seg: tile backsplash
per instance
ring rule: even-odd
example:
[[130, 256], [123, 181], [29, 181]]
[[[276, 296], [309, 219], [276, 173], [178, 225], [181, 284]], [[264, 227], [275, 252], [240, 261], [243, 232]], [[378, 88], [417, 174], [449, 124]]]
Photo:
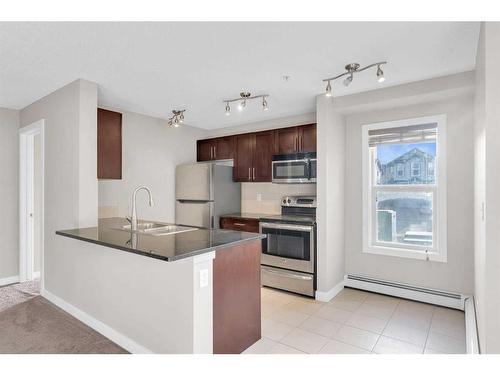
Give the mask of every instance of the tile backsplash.
[[262, 183], [241, 183], [241, 212], [248, 213], [277, 214], [281, 214], [281, 198], [286, 195], [316, 195], [316, 184], [284, 184]]

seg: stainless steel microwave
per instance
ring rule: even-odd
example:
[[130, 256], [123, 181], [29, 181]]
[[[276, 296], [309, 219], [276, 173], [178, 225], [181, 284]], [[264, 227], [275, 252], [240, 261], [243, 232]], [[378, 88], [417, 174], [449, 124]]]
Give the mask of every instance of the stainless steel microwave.
[[272, 183], [316, 183], [316, 173], [317, 169], [316, 158], [316, 152], [312, 152], [308, 153], [302, 153], [283, 155], [274, 155], [272, 162]]

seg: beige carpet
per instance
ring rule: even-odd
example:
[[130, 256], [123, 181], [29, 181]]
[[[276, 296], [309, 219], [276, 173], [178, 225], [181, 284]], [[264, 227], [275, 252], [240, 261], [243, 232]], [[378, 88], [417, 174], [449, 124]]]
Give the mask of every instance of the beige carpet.
[[19, 304], [35, 297], [40, 294], [40, 283], [38, 279], [30, 281], [9, 285], [8, 286], [0, 287], [0, 312], [5, 310], [15, 305]]
[[[97, 332], [82, 323], [40, 296], [30, 296], [28, 292], [15, 288], [15, 291], [9, 285], [10, 290], [6, 292], [0, 288], [0, 298], [7, 296], [7, 302], [0, 300], [0, 306], [5, 306], [10, 303], [10, 307], [0, 311], [0, 353], [46, 353], [101, 354], [108, 353], [112, 354], [127, 353], [126, 351]], [[27, 300], [23, 302], [12, 305], [13, 299], [20, 300], [20, 296], [14, 292], [19, 290]]]

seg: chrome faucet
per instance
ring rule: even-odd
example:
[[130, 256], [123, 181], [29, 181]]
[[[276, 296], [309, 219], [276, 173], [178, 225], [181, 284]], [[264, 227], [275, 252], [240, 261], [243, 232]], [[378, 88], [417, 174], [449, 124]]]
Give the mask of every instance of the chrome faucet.
[[135, 189], [132, 195], [132, 214], [130, 220], [131, 226], [131, 230], [133, 231], [137, 231], [137, 219], [136, 200], [136, 196], [139, 190], [145, 190], [148, 192], [149, 198], [149, 206], [152, 207], [154, 206], [154, 203], [151, 191], [150, 189], [144, 186], [142, 186]]

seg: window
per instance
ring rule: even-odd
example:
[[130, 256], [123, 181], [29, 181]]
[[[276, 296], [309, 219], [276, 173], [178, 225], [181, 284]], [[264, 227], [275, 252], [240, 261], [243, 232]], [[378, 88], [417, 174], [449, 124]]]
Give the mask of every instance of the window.
[[412, 162], [411, 167], [412, 173], [412, 177], [419, 177], [420, 175], [420, 162]]
[[446, 115], [440, 115], [431, 117], [420, 118], [367, 125], [363, 126], [363, 252], [446, 262], [446, 157]]

